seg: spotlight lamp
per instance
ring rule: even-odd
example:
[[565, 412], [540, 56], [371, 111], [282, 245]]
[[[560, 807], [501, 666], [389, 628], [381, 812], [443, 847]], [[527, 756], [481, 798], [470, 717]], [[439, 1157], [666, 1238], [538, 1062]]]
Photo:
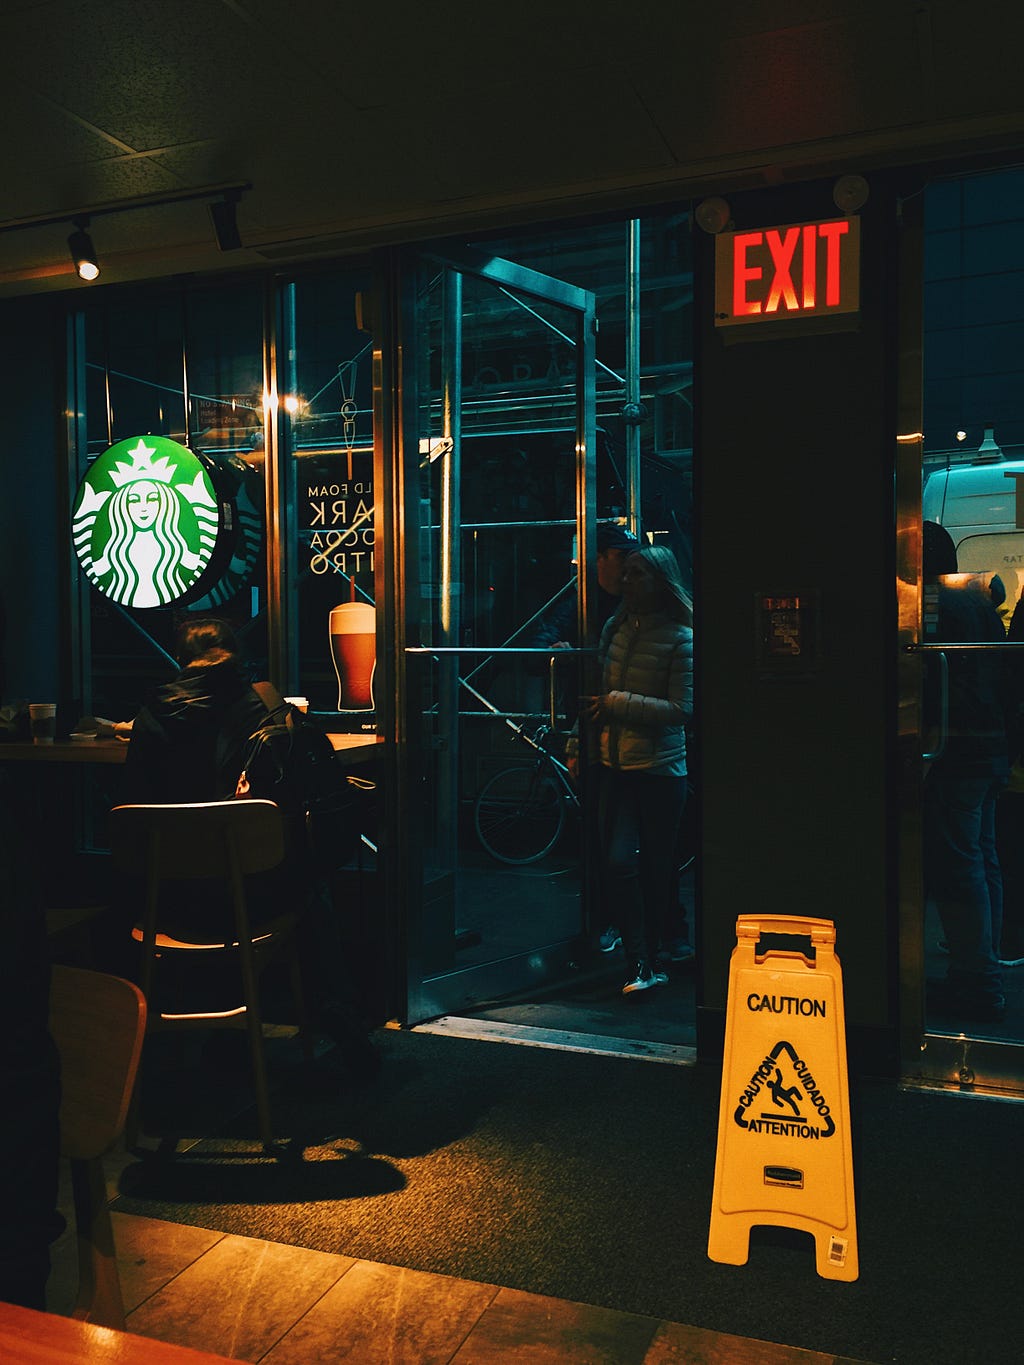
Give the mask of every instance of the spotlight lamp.
[[77, 274], [82, 281], [91, 282], [99, 278], [100, 272], [93, 243], [87, 231], [88, 219], [74, 219], [75, 231], [71, 233], [68, 239], [68, 246]]
[[236, 218], [237, 207], [243, 194], [252, 189], [251, 183], [236, 182], [141, 196], [129, 199], [67, 208], [60, 212], [0, 221], [0, 234], [73, 224], [74, 230], [67, 238], [67, 245], [77, 274], [83, 281], [95, 281], [101, 274], [94, 246], [88, 231], [90, 222], [96, 217], [142, 210], [148, 211], [170, 205], [202, 200], [207, 201], [220, 251], [234, 251], [242, 246]]

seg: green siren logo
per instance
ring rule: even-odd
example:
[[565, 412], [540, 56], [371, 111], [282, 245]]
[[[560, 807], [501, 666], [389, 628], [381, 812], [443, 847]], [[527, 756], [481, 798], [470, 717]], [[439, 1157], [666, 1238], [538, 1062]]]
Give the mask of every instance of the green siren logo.
[[163, 607], [183, 597], [196, 584], [212, 559], [219, 528], [219, 507], [213, 485], [202, 463], [189, 449], [163, 436], [132, 437], [113, 445], [97, 458], [81, 482], [72, 518], [74, 545], [84, 572], [101, 593], [125, 607], [140, 608]]

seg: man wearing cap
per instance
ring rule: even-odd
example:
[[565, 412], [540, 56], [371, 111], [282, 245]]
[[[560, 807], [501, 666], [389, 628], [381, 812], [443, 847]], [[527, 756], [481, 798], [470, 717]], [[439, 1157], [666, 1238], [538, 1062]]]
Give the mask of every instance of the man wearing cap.
[[[641, 546], [637, 537], [618, 523], [605, 523], [598, 526], [596, 535], [598, 591], [594, 630], [598, 633], [617, 606], [622, 595], [622, 575], [626, 557]], [[571, 648], [576, 644], [577, 604], [575, 594], [566, 592], [536, 624], [530, 642], [531, 647], [556, 649]]]

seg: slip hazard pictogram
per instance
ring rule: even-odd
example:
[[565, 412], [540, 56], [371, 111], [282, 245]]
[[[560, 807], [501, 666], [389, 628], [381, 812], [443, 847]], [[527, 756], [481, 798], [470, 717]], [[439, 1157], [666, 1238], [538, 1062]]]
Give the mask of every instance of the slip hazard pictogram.
[[789, 1042], [779, 1041], [755, 1069], [738, 1100], [733, 1121], [750, 1133], [769, 1133], [779, 1136], [794, 1136], [815, 1140], [834, 1137], [836, 1127], [832, 1112], [809, 1067]]
[[[830, 1278], [854, 1281], [858, 1273], [841, 968], [834, 952], [835, 928], [830, 921], [795, 917], [740, 918], [731, 962], [714, 1192], [708, 1250], [711, 1260], [744, 1265], [748, 1259], [750, 1228], [759, 1225], [790, 1226], [814, 1236], [818, 1274]], [[810, 940], [809, 952], [761, 945], [764, 934]]]

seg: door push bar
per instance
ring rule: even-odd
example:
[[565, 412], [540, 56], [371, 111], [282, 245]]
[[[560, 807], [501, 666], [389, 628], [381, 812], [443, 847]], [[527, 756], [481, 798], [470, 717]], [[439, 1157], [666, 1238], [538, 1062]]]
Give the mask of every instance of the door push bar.
[[939, 722], [938, 741], [934, 750], [922, 754], [922, 761], [937, 761], [944, 754], [948, 731], [949, 691], [949, 674], [948, 653], [953, 652], [961, 653], [995, 651], [1024, 650], [1024, 642], [1013, 641], [999, 642], [983, 642], [913, 644], [906, 646], [906, 653], [935, 654], [939, 662]]

